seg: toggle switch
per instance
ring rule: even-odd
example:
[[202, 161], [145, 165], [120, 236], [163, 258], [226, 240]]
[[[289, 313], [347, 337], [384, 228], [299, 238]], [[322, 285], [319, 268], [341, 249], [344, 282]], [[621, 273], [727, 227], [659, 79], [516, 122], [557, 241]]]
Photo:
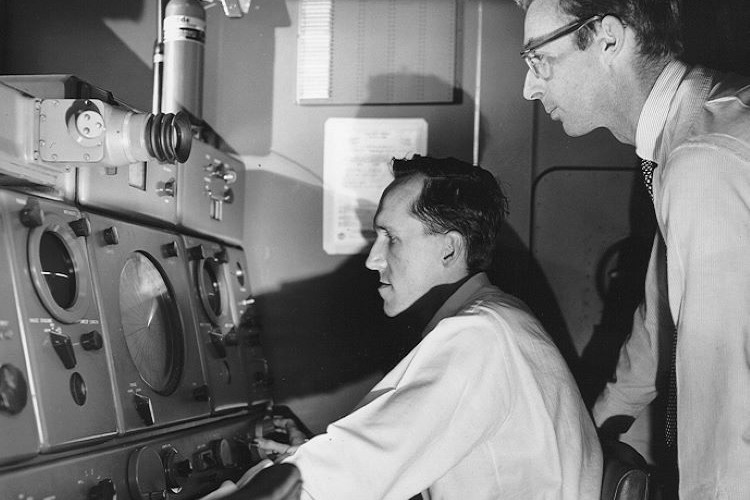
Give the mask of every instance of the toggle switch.
[[135, 393], [134, 396], [135, 409], [143, 421], [145, 425], [149, 426], [154, 425], [155, 419], [152, 404], [150, 398], [139, 393]]
[[70, 369], [74, 368], [77, 362], [70, 337], [64, 334], [51, 331], [50, 334], [50, 338], [52, 345], [62, 362], [65, 368]]

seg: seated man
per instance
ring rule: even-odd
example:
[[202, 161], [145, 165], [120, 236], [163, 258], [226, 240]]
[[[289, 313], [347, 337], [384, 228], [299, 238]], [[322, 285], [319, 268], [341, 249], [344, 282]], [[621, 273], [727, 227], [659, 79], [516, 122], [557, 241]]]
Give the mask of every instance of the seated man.
[[[379, 382], [349, 415], [331, 424], [326, 432], [292, 448], [259, 439], [261, 449], [291, 452], [282, 461], [297, 466], [302, 479], [302, 499], [408, 499], [424, 491], [423, 499], [599, 499], [601, 486], [602, 456], [596, 433], [571, 374], [553, 342], [522, 302], [491, 285], [483, 271], [491, 264], [501, 223], [505, 216], [506, 200], [494, 177], [486, 170], [455, 160], [414, 156], [412, 160], [393, 160], [394, 180], [384, 191], [374, 220], [377, 238], [365, 264], [379, 273], [385, 313], [392, 317], [414, 307], [422, 308], [426, 322], [421, 342]], [[239, 491], [231, 498], [253, 498], [249, 491]]]

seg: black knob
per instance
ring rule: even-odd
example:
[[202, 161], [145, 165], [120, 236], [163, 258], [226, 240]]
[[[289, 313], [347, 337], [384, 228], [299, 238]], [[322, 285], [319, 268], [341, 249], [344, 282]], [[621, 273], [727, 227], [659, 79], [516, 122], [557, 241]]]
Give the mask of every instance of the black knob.
[[175, 472], [179, 477], [183, 477], [187, 478], [192, 474], [193, 468], [191, 463], [189, 459], [183, 459], [185, 460], [178, 461], [174, 463], [174, 468]]
[[209, 333], [210, 338], [211, 342], [215, 349], [218, 357], [225, 358], [227, 354], [226, 347], [224, 343], [224, 334], [220, 330], [216, 329], [212, 329]]
[[216, 466], [220, 468], [228, 468], [234, 466], [234, 461], [230, 444], [228, 440], [224, 439], [219, 439], [210, 443], [212, 453]]
[[163, 245], [162, 246], [162, 251], [164, 256], [168, 258], [173, 258], [179, 256], [179, 251], [178, 246], [176, 241], [172, 241], [168, 243]]
[[91, 227], [90, 223], [87, 218], [83, 217], [82, 218], [69, 222], [69, 225], [73, 231], [76, 236], [81, 237], [88, 237], [91, 233]]
[[88, 500], [114, 500], [117, 498], [116, 489], [112, 480], [110, 479], [103, 479], [96, 485], [91, 488], [88, 495]]
[[54, 332], [50, 332], [50, 337], [52, 345], [62, 362], [65, 368], [70, 369], [74, 368], [76, 365], [76, 357], [70, 337], [64, 334]]
[[174, 489], [183, 487], [193, 471], [193, 466], [189, 459], [185, 459], [174, 447], [170, 447], [162, 452], [162, 462], [164, 465], [164, 469], [167, 486]]
[[192, 247], [188, 249], [188, 258], [191, 260], [203, 260], [208, 256], [204, 246], [201, 244]]
[[202, 385], [193, 389], [192, 393], [194, 401], [208, 401], [209, 397], [209, 390], [207, 385]]
[[8, 413], [14, 415], [22, 411], [27, 402], [28, 392], [27, 384], [24, 376], [21, 370], [10, 364], [0, 365], [0, 410]]
[[235, 346], [239, 344], [239, 334], [233, 326], [223, 337], [223, 342], [225, 346]]
[[20, 211], [19, 215], [21, 223], [28, 228], [32, 228], [40, 226], [44, 223], [44, 214], [37, 199], [29, 198], [24, 208]]
[[95, 330], [90, 331], [92, 332], [85, 333], [81, 335], [80, 339], [80, 343], [83, 348], [88, 351], [101, 349], [103, 346], [103, 338], [101, 334]]
[[224, 264], [228, 263], [229, 260], [228, 255], [226, 248], [222, 248], [221, 250], [215, 253], [214, 258], [219, 264]]
[[175, 196], [175, 192], [176, 182], [173, 178], [164, 182], [162, 188], [162, 192], [167, 196], [173, 197]]
[[107, 228], [102, 231], [102, 234], [105, 244], [110, 245], [115, 245], [119, 244], [119, 235], [116, 226], [112, 226]]
[[151, 402], [150, 398], [139, 393], [135, 393], [134, 396], [135, 408], [137, 412], [145, 424], [145, 425], [150, 426], [155, 423], [155, 419]]
[[163, 499], [167, 498], [167, 487], [162, 458], [155, 449], [147, 447], [143, 447], [134, 451], [128, 459], [128, 474], [127, 472], [129, 491], [130, 495], [124, 495], [128, 498], [134, 500], [148, 500]]

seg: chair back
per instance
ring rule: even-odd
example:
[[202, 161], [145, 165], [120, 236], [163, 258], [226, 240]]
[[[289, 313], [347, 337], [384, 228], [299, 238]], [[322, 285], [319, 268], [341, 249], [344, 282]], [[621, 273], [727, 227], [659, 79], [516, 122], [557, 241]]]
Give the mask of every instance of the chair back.
[[602, 441], [602, 447], [604, 463], [601, 500], [648, 500], [650, 483], [650, 478], [648, 466], [644, 458], [633, 448], [628, 444], [618, 441]]

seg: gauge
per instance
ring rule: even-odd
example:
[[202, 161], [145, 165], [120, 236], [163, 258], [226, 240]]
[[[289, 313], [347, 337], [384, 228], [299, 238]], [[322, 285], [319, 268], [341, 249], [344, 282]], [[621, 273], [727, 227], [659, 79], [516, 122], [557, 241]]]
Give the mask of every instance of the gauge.
[[120, 308], [123, 332], [129, 353], [143, 381], [159, 394], [168, 395], [176, 389], [180, 378], [184, 360], [184, 351], [181, 325], [175, 300], [170, 286], [155, 263], [145, 253], [135, 252], [129, 256], [121, 270], [119, 288]]
[[205, 311], [214, 324], [218, 326], [219, 318], [224, 313], [224, 308], [223, 299], [226, 295], [226, 285], [221, 272], [220, 264], [212, 258], [202, 260], [200, 265], [197, 269], [197, 281], [202, 304]]
[[88, 273], [87, 258], [85, 251], [85, 242], [75, 235], [69, 224], [70, 220], [52, 211], [48, 211], [45, 217], [45, 223], [30, 230], [27, 245], [29, 272], [38, 296], [45, 308], [53, 317], [66, 324], [76, 323], [90, 313], [90, 277]]
[[52, 297], [56, 304], [65, 309], [69, 309], [76, 301], [77, 285], [75, 265], [67, 246], [63, 240], [57, 233], [50, 231], [44, 231], [41, 236], [39, 248], [39, 256], [41, 267], [41, 272], [46, 282]]

